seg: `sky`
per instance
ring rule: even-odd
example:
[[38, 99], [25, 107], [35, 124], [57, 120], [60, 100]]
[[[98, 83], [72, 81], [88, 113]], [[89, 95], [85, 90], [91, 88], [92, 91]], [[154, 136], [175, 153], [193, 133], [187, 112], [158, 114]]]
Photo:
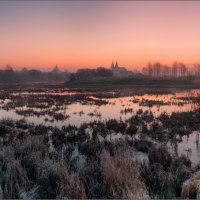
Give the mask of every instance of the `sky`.
[[56, 65], [63, 69], [73, 70], [87, 67], [92, 68], [100, 66], [110, 67], [112, 61], [118, 61], [119, 65], [124, 66], [130, 69], [143, 67], [149, 62], [158, 61], [162, 63], [170, 64], [177, 60], [189, 64], [200, 62], [200, 1], [17, 1], [0, 1], [0, 67], [4, 68], [8, 63], [17, 68], [25, 67], [29, 68], [48, 69], [52, 68]]

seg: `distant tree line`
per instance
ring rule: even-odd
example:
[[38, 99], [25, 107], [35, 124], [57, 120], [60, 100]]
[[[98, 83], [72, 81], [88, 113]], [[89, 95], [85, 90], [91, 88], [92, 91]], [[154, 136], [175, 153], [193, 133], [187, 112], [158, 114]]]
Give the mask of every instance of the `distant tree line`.
[[146, 68], [145, 66], [142, 70], [143, 74], [146, 75], [153, 77], [171, 77], [175, 78], [193, 76], [200, 77], [200, 64], [196, 64], [192, 67], [191, 68], [187, 67], [184, 63], [178, 62], [174, 62], [172, 66], [162, 65], [161, 63], [157, 62], [154, 63], [149, 63]]
[[81, 69], [77, 70], [77, 72], [76, 73], [72, 73], [71, 76], [70, 80], [72, 81], [75, 80], [84, 80], [100, 78], [107, 77], [112, 77], [112, 71], [109, 69], [107, 69], [103, 67], [99, 67], [95, 69], [91, 69], [85, 68], [87, 69]]
[[65, 81], [68, 79], [69, 79], [70, 74], [67, 72], [62, 72], [54, 73], [53, 71], [49, 72], [44, 72], [39, 70], [33, 69], [27, 70], [29, 69], [23, 68], [23, 69], [18, 71], [14, 71], [12, 67], [10, 65], [6, 65], [8, 66], [4, 69], [0, 70], [0, 83], [20, 82], [33, 82], [54, 81]]
[[[108, 78], [109, 79], [113, 78], [113, 74], [112, 70], [107, 68], [101, 67], [94, 69], [84, 68], [86, 69], [78, 69], [75, 73], [63, 72], [59, 70], [57, 66], [51, 71], [47, 72], [42, 71], [34, 69], [28, 69], [24, 68], [21, 70], [15, 70], [8, 64], [5, 69], [0, 69], [0, 83], [21, 82], [50, 82], [54, 81], [58, 82], [75, 81], [83, 80], [86, 81], [92, 80], [103, 79]], [[148, 63], [148, 65], [142, 69], [142, 73], [135, 73], [133, 77], [137, 77], [144, 78], [147, 76], [155, 78], [169, 78], [190, 77], [194, 76], [196, 77], [200, 77], [200, 64], [196, 64], [191, 67], [187, 67], [184, 63], [178, 62], [174, 62], [172, 66], [164, 65], [158, 62], [153, 63]]]

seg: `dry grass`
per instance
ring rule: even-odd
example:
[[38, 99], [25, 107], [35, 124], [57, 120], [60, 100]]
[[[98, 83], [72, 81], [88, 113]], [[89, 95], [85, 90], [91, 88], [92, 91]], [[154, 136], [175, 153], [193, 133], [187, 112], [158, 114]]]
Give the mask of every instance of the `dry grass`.
[[193, 177], [184, 182], [183, 185], [181, 193], [181, 198], [193, 198], [200, 199], [200, 171], [199, 171], [195, 173]]
[[14, 151], [12, 147], [8, 146], [10, 147], [5, 147], [0, 153], [0, 170], [1, 182], [1, 186], [3, 194], [2, 193], [3, 198], [19, 198], [20, 192], [20, 191], [26, 184], [28, 180], [27, 175], [23, 168], [22, 168], [21, 164], [19, 160], [15, 159]]
[[148, 197], [145, 187], [140, 178], [138, 169], [136, 167], [130, 154], [130, 152], [126, 151], [122, 153], [117, 153], [112, 157], [108, 152], [104, 151], [103, 151], [101, 155], [101, 161], [103, 170], [103, 174], [105, 181], [109, 188], [112, 196], [112, 198], [118, 198], [139, 199], [147, 199]]
[[48, 153], [47, 145], [45, 145], [43, 141], [44, 139], [44, 137], [42, 136], [35, 136], [29, 135], [29, 136], [22, 140], [17, 141], [14, 146], [19, 150], [19, 148], [22, 152], [22, 150], [26, 151], [23, 153], [29, 153], [33, 152], [37, 153], [40, 158], [42, 159], [46, 157]]
[[80, 199], [86, 199], [87, 197], [85, 191], [85, 189], [83, 184], [80, 180], [78, 176], [74, 175], [69, 175], [67, 171], [65, 171], [62, 176], [61, 181], [61, 196], [65, 198]]
[[46, 157], [48, 152], [47, 147], [43, 142], [43, 137], [32, 137], [30, 138], [31, 140], [31, 145], [32, 151], [38, 152], [39, 155], [41, 159], [45, 158]]
[[80, 180], [77, 174], [75, 175], [70, 175], [66, 169], [57, 162], [55, 162], [49, 159], [46, 159], [43, 164], [41, 164], [40, 168], [37, 170], [39, 171], [38, 178], [38, 182], [37, 180], [40, 190], [40, 196], [43, 198], [56, 198], [75, 199], [85, 199], [87, 198], [85, 192], [84, 186], [82, 182]]

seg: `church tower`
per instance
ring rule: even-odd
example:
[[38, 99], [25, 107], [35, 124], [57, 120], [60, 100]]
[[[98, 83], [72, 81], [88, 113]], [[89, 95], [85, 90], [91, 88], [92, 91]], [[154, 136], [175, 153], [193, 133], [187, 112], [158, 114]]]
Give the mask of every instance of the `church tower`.
[[112, 61], [111, 68], [112, 69], [116, 68], [115, 67], [113, 62]]
[[115, 68], [119, 68], [118, 63], [116, 61]]

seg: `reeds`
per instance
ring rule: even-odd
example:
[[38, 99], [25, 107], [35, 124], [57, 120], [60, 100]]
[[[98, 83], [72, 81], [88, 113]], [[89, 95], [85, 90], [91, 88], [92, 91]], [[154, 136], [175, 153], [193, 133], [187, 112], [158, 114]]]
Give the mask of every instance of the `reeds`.
[[102, 163], [103, 176], [106, 183], [109, 188], [112, 198], [116, 198], [116, 199], [120, 198], [137, 199], [144, 199], [148, 197], [145, 187], [140, 178], [139, 172], [137, 167], [136, 166], [133, 161], [133, 159], [130, 154], [130, 152], [122, 152], [118, 153], [118, 152], [113, 156], [111, 156], [108, 152], [104, 151], [103, 151], [101, 155], [101, 165]]

